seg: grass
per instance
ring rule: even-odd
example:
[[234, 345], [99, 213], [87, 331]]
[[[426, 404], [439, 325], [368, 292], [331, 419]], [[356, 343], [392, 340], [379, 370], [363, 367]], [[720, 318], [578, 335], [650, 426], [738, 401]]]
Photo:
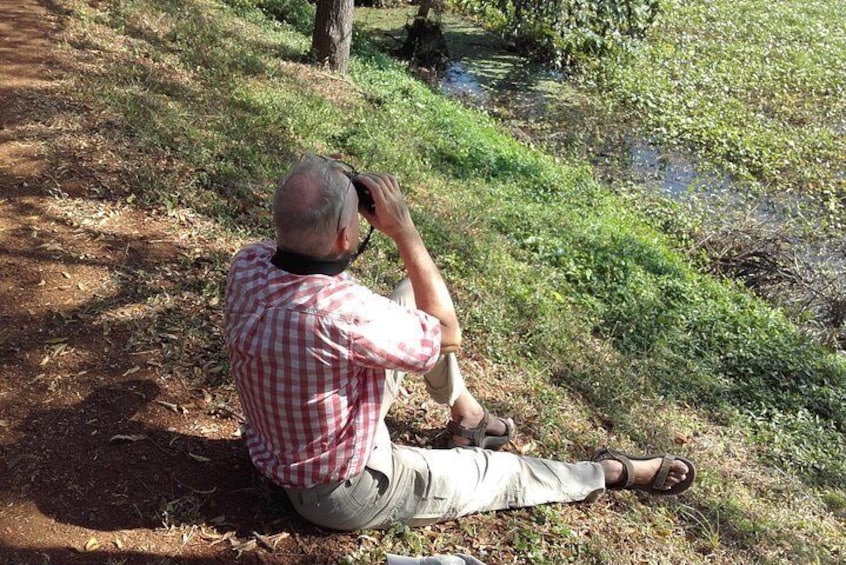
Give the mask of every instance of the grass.
[[[597, 181], [584, 164], [560, 162], [515, 141], [495, 119], [440, 97], [357, 34], [349, 79], [299, 63], [309, 38], [247, 6], [214, 1], [136, 0], [99, 6], [66, 0], [68, 47], [83, 62], [68, 89], [76, 104], [100, 116], [97, 135], [105, 138], [115, 163], [115, 181], [97, 189], [97, 198], [123, 201], [150, 212], [187, 218], [217, 241], [192, 291], [210, 306], [199, 314], [182, 310], [178, 298], [159, 318], [161, 330], [187, 336], [184, 348], [170, 353], [166, 363], [181, 367], [197, 353], [222, 366], [219, 301], [227, 268], [225, 252], [253, 239], [271, 237], [268, 205], [274, 181], [302, 151], [342, 152], [361, 169], [392, 171], [399, 175], [416, 220], [454, 293], [465, 332], [467, 377], [484, 402], [498, 412], [515, 414], [522, 431], [521, 450], [541, 456], [580, 458], [604, 442], [628, 449], [657, 448], [682, 452], [701, 464], [697, 488], [681, 501], [646, 501], [630, 494], [608, 497], [590, 507], [560, 506], [470, 518], [433, 529], [367, 533], [379, 542], [348, 557], [351, 562], [376, 563], [386, 553], [454, 552], [471, 539], [470, 551], [491, 562], [553, 563], [570, 562], [836, 562], [843, 558], [843, 502], [846, 485], [846, 361], [803, 336], [785, 315], [735, 287], [694, 272], [669, 239]], [[356, 263], [355, 274], [379, 290], [388, 290], [402, 275], [395, 249], [378, 237], [372, 250]], [[182, 378], [206, 379], [205, 385], [225, 387], [226, 373]], [[614, 85], [635, 79], [617, 68]], [[811, 173], [791, 170], [785, 177], [800, 179]]]

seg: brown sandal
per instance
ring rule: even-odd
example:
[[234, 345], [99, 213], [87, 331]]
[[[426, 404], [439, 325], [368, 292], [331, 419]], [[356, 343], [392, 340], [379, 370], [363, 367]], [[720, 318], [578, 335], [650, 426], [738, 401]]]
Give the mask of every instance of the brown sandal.
[[[479, 447], [496, 451], [500, 449], [514, 438], [515, 430], [515, 426], [512, 420], [500, 418], [493, 416], [485, 409], [483, 418], [478, 425], [472, 428], [463, 428], [458, 422], [450, 421], [447, 425], [447, 430], [451, 435], [448, 445], [450, 447]], [[493, 417], [499, 420], [504, 424], [506, 431], [505, 435], [491, 435], [486, 432]], [[469, 439], [470, 443], [466, 445], [459, 445], [454, 443], [452, 436], [459, 436]]]
[[[643, 456], [634, 456], [607, 448], [601, 448], [593, 454], [592, 461], [597, 462], [605, 460], [615, 460], [621, 463], [624, 469], [623, 476], [616, 484], [606, 486], [610, 490], [619, 490], [624, 489], [645, 491], [654, 495], [676, 495], [688, 489], [694, 481], [696, 470], [694, 464], [689, 460], [683, 457], [669, 454], [662, 454]], [[662, 462], [650, 485], [634, 485], [634, 479], [635, 474], [632, 460], [639, 461], [654, 459], [662, 457]], [[681, 461], [689, 468], [685, 480], [665, 489], [666, 480], [669, 474], [671, 463], [676, 460]]]

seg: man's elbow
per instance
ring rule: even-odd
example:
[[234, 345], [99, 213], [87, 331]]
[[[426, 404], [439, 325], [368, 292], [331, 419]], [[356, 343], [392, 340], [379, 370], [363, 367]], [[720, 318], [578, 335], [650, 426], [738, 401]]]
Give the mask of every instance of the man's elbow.
[[445, 354], [457, 352], [461, 348], [462, 336], [460, 327], [456, 326], [451, 328], [445, 326], [442, 327], [441, 352]]

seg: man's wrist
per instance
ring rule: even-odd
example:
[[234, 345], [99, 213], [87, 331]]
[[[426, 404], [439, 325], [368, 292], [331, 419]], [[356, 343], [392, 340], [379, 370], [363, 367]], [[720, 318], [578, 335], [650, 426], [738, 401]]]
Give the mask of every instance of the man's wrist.
[[411, 224], [391, 236], [395, 243], [399, 246], [417, 241], [423, 241], [415, 225]]

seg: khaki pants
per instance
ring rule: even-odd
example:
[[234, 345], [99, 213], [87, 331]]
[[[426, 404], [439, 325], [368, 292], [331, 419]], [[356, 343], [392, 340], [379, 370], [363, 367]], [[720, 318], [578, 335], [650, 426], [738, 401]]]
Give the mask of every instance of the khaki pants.
[[[303, 489], [285, 488], [293, 506], [302, 517], [320, 526], [342, 530], [389, 527], [397, 522], [419, 527], [473, 513], [531, 506], [555, 502], [573, 502], [596, 498], [604, 489], [604, 474], [600, 465], [592, 462], [567, 463], [475, 448], [427, 449], [396, 445], [391, 440], [383, 419], [396, 396], [404, 374], [389, 371], [386, 381], [386, 399], [374, 449], [364, 471], [357, 476], [343, 481]], [[431, 372], [424, 375], [429, 393], [436, 402], [451, 405], [465, 387], [454, 354], [442, 356]], [[413, 306], [413, 297], [408, 280], [402, 282], [392, 296], [397, 302]]]

